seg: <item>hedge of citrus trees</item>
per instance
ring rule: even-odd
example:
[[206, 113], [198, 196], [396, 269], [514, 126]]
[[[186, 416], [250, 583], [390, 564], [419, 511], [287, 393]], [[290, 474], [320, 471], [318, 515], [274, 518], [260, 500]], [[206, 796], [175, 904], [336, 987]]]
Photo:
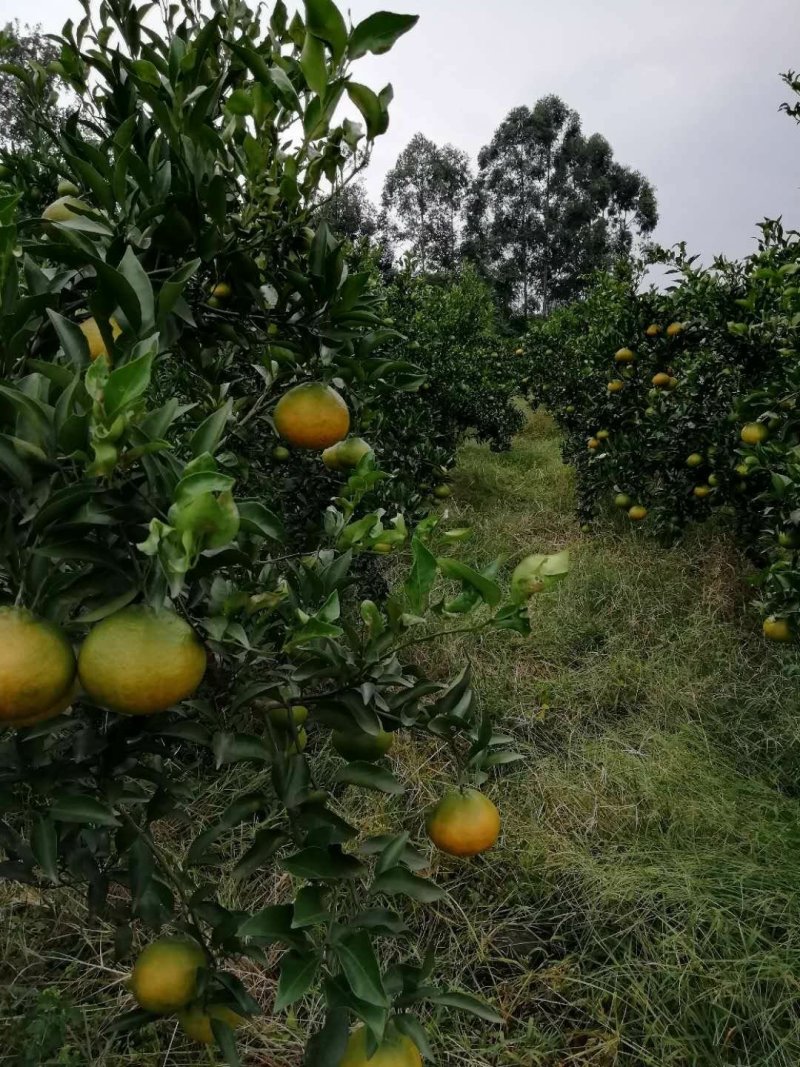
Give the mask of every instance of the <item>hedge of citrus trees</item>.
[[555, 312], [545, 321], [532, 324], [527, 337], [527, 387], [533, 401], [544, 403], [554, 412], [565, 433], [565, 455], [577, 468], [581, 517], [587, 525], [608, 519], [615, 510], [667, 540], [676, 538], [687, 525], [723, 513], [736, 525], [742, 544], [759, 567], [758, 584], [765, 636], [782, 642], [800, 633], [800, 275], [800, 235], [785, 231], [779, 221], [764, 223], [759, 250], [742, 263], [719, 259], [709, 268], [699, 267], [681, 248], [667, 260], [674, 279], [668, 291], [642, 290], [639, 270], [625, 267], [598, 277], [584, 300]]
[[[412, 843], [423, 816], [399, 807], [397, 832], [365, 839], [340, 802], [348, 789], [404, 792], [385, 759], [399, 729], [438, 739], [452, 760], [455, 787], [426, 818], [431, 843], [457, 857], [491, 848], [501, 831], [498, 810], [480, 788], [494, 768], [515, 758], [477, 703], [466, 668], [455, 679], [429, 679], [409, 662], [414, 645], [435, 630], [528, 629], [526, 599], [566, 573], [565, 557], [532, 556], [519, 566], [505, 594], [494, 563], [473, 568], [454, 547], [465, 537], [434, 513], [409, 529], [400, 499], [392, 512], [366, 504], [373, 489], [394, 475], [380, 467], [380, 432], [397, 397], [423, 384], [366, 273], [348, 270], [343, 246], [314, 215], [323, 192], [347, 180], [387, 125], [391, 87], [377, 92], [354, 78], [353, 65], [367, 53], [383, 54], [416, 20], [382, 11], [351, 27], [331, 0], [307, 0], [303, 17], [276, 1], [266, 22], [238, 0], [219, 0], [208, 18], [187, 1], [164, 9], [165, 25], [134, 0], [104, 0], [62, 34], [55, 71], [80, 102], [63, 129], [45, 127], [53, 149], [40, 173], [57, 172], [42, 212], [25, 210], [26, 162], [8, 157], [0, 213], [0, 495], [0, 691], [3, 878], [85, 896], [88, 909], [115, 923], [117, 956], [132, 959], [131, 1010], [112, 1026], [130, 1034], [165, 1015], [178, 1016], [187, 1038], [217, 1045], [229, 1063], [237, 1063], [235, 1028], [262, 1008], [234, 972], [237, 958], [270, 968], [274, 945], [281, 948], [274, 1013], [323, 1002], [325, 1017], [307, 1043], [308, 1067], [363, 1064], [380, 1049], [385, 1063], [412, 1065], [431, 1055], [418, 1007], [427, 1002], [501, 1021], [474, 995], [437, 986], [434, 961], [409, 934], [407, 901], [431, 903], [443, 892], [418, 873], [427, 863]], [[239, 763], [265, 768], [258, 789], [236, 796], [216, 823], [196, 825], [192, 787]], [[401, 590], [378, 602], [361, 597], [352, 577], [358, 561], [407, 548], [409, 568]], [[241, 885], [282, 874], [290, 891], [256, 913], [217, 898], [218, 871], [227, 864]], [[192, 829], [185, 855], [165, 854], [157, 823], [178, 820]], [[47, 81], [40, 70], [15, 70], [34, 107]], [[333, 779], [320, 774], [315, 756], [329, 744], [340, 758]], [[316, 520], [308, 511], [325, 486], [332, 487]]]

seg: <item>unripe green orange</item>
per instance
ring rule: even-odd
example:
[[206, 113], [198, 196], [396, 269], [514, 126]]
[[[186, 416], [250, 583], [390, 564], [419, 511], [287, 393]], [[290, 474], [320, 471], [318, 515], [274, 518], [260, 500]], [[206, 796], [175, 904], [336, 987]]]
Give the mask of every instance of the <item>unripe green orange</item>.
[[131, 991], [138, 1004], [146, 1010], [159, 1014], [169, 1014], [185, 1008], [197, 995], [198, 980], [197, 973], [206, 963], [203, 951], [196, 942], [179, 938], [163, 937], [147, 945], [136, 959], [130, 982]]
[[769, 430], [765, 424], [757, 422], [752, 422], [745, 425], [741, 431], [741, 439], [743, 443], [751, 446], [755, 446], [766, 441], [769, 435]]
[[375, 762], [387, 754], [394, 742], [393, 734], [382, 730], [378, 734], [372, 735], [354, 729], [333, 731], [331, 741], [334, 748], [340, 756], [349, 761], [356, 761]]
[[148, 715], [166, 710], [192, 695], [200, 685], [206, 668], [206, 652], [194, 631], [181, 617], [170, 611], [156, 611], [141, 605], [123, 609], [98, 623], [90, 632], [80, 650], [78, 665], [81, 682], [89, 697], [98, 704], [123, 714]]

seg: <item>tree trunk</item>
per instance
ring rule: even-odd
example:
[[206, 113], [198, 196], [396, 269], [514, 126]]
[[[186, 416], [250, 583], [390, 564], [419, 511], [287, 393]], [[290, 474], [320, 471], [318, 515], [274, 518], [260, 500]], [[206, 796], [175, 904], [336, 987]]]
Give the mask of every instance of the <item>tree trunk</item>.
[[542, 315], [547, 316], [549, 305], [549, 262], [550, 240], [549, 219], [551, 183], [552, 145], [548, 145], [547, 154], [545, 197], [543, 217], [544, 243], [542, 282]]

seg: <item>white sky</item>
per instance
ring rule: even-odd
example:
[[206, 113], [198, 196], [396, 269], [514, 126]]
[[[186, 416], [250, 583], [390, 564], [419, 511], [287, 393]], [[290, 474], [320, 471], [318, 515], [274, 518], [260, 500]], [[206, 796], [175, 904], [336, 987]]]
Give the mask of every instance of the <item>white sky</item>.
[[[661, 218], [655, 237], [666, 246], [682, 238], [706, 259], [717, 251], [739, 256], [753, 248], [755, 225], [762, 217], [783, 215], [786, 226], [800, 228], [800, 131], [777, 107], [787, 96], [777, 74], [800, 64], [800, 0], [492, 0], [341, 0], [355, 22], [380, 8], [421, 14], [420, 23], [385, 57], [368, 57], [358, 64], [356, 77], [379, 89], [389, 80], [396, 89], [390, 131], [378, 143], [366, 183], [376, 199], [385, 173], [414, 132], [421, 131], [436, 142], [451, 142], [475, 156], [511, 107], [535, 102], [543, 94], [555, 92], [581, 114], [585, 132], [600, 132], [610, 140], [619, 161], [639, 169], [656, 185]], [[46, 31], [56, 31], [67, 18], [80, 19], [80, 6], [72, 0], [0, 0], [0, 23], [16, 17], [42, 23]]]

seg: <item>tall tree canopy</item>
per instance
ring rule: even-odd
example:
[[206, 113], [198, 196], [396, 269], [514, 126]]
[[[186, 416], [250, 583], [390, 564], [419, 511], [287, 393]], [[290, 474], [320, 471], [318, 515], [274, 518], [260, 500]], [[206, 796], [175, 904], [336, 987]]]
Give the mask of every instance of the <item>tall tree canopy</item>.
[[387, 175], [383, 189], [382, 202], [386, 214], [391, 237], [412, 253], [422, 271], [451, 270], [456, 264], [462, 228], [465, 199], [470, 182], [469, 160], [467, 154], [451, 145], [438, 146], [421, 134], [416, 134], [400, 155], [394, 167]]
[[341, 187], [322, 207], [320, 213], [328, 222], [335, 234], [354, 242], [363, 239], [373, 239], [379, 230], [380, 220], [378, 212], [368, 195], [363, 183], [357, 182]]
[[59, 111], [56, 79], [46, 68], [58, 58], [58, 48], [42, 34], [40, 27], [21, 26], [18, 21], [0, 29], [0, 65], [24, 69], [51, 89], [46, 108], [48, 115], [30, 113], [18, 80], [11, 72], [0, 71], [0, 146], [12, 152], [27, 155], [43, 148], [48, 151], [51, 145], [45, 145], [40, 121], [45, 118], [52, 123]]
[[532, 109], [524, 106], [512, 109], [478, 157], [479, 171], [469, 196], [466, 250], [483, 267], [509, 309], [527, 316], [537, 311], [546, 314], [550, 306], [577, 296], [591, 270], [608, 265], [615, 256], [630, 252], [635, 240], [652, 232], [658, 219], [654, 189], [641, 174], [616, 162], [609, 142], [598, 134], [584, 136], [579, 115], [555, 95], [541, 98]]

